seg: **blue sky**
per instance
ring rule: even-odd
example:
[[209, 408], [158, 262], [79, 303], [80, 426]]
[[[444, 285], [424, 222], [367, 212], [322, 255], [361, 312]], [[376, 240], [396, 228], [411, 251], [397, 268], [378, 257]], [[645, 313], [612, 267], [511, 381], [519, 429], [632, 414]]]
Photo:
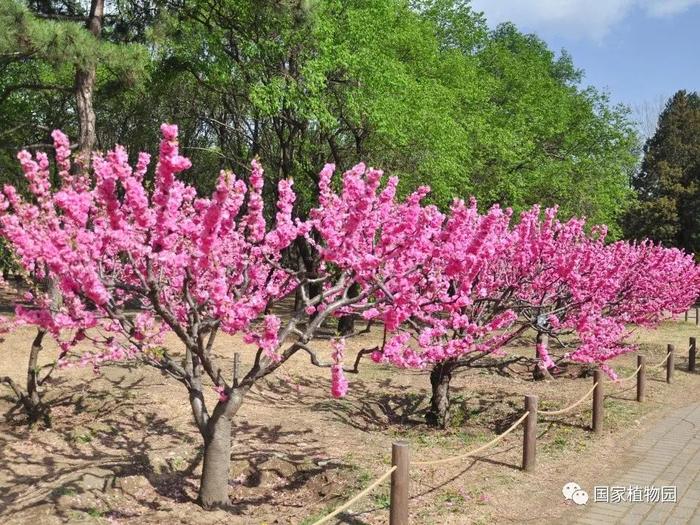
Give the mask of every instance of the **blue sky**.
[[484, 12], [490, 27], [506, 20], [512, 21], [523, 31], [536, 33], [555, 51], [565, 48], [572, 54], [575, 65], [585, 71], [584, 83], [608, 90], [613, 101], [628, 104], [637, 119], [654, 120], [663, 100], [679, 89], [700, 91], [700, 0], [472, 0], [473, 9]]

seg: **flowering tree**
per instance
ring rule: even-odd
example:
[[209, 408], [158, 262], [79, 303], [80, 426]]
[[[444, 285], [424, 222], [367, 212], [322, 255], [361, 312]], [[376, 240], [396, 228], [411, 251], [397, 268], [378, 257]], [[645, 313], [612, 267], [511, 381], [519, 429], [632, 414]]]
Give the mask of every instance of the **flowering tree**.
[[426, 417], [429, 423], [444, 427], [448, 423], [449, 389], [453, 373], [461, 367], [472, 366], [484, 356], [502, 356], [504, 345], [529, 328], [537, 331], [538, 371], [542, 374], [555, 365], [547, 350], [548, 337], [575, 334], [579, 346], [566, 356], [573, 361], [597, 364], [615, 378], [614, 371], [604, 363], [635, 348], [625, 343], [631, 325], [654, 327], [667, 315], [684, 311], [700, 291], [700, 269], [687, 254], [646, 243], [638, 245], [621, 242], [605, 245], [605, 228], [597, 227], [587, 234], [584, 220], [572, 219], [563, 223], [556, 220], [557, 208], [547, 209], [542, 218], [538, 205], [522, 214], [519, 222], [512, 227], [509, 211], [503, 212], [496, 205], [483, 215], [477, 213], [475, 201], [468, 207], [457, 200], [439, 233], [430, 240], [430, 258], [420, 268], [410, 286], [398, 291], [402, 301], [390, 301], [364, 315], [376, 315], [392, 333], [382, 348], [373, 354], [374, 360], [388, 362], [402, 367], [431, 368], [431, 405]]
[[556, 365], [548, 353], [548, 336], [559, 337], [566, 334], [576, 334], [579, 347], [565, 356], [573, 361], [597, 364], [615, 378], [614, 372], [604, 362], [635, 348], [624, 342], [635, 325], [652, 328], [669, 315], [685, 311], [700, 291], [700, 269], [690, 256], [676, 249], [669, 249], [647, 242], [635, 244], [622, 241], [605, 244], [606, 231], [604, 227], [594, 227], [590, 233], [585, 232], [585, 220], [572, 219], [563, 223], [556, 220], [557, 208], [546, 209], [542, 220], [538, 206], [522, 214], [519, 224], [513, 230], [507, 255], [497, 271], [505, 281], [519, 280], [520, 284], [512, 298], [513, 306], [520, 312], [521, 321], [537, 331], [537, 354], [540, 360], [537, 370], [541, 376]]
[[[1, 319], [0, 324], [0, 332], [4, 333], [26, 324], [37, 324], [37, 331], [30, 348], [27, 367], [26, 384], [24, 389], [9, 377], [5, 377], [1, 380], [10, 386], [26, 413], [30, 424], [43, 420], [46, 425], [50, 424], [50, 409], [43, 401], [42, 390], [56, 368], [57, 360], [40, 368], [38, 364], [43, 342], [50, 328], [56, 333], [55, 327], [51, 321], [51, 311], [60, 306], [61, 298], [54, 279], [50, 277], [44, 264], [38, 261], [33, 265], [23, 268], [22, 277], [24, 281], [30, 288], [23, 298], [30, 307], [19, 304], [14, 319]], [[31, 184], [30, 190], [42, 196], [44, 190], [41, 181], [35, 178], [34, 174], [39, 171], [47, 172], [49, 165], [48, 157], [42, 152], [37, 153], [35, 162], [27, 152], [21, 152], [17, 157]], [[70, 168], [70, 145], [66, 136], [55, 130], [52, 134], [57, 163], [61, 176], [65, 176]], [[38, 199], [39, 207], [35, 210], [26, 210], [25, 221], [31, 221], [37, 229], [47, 228], [55, 218], [43, 197]], [[14, 189], [7, 187], [7, 193], [15, 199]], [[40, 318], [44, 322], [37, 322]]]
[[513, 289], [492, 278], [491, 267], [498, 264], [507, 248], [510, 211], [505, 212], [495, 205], [484, 215], [478, 213], [476, 203], [473, 199], [468, 205], [457, 199], [446, 216], [435, 213], [434, 226], [436, 231], [424, 248], [428, 256], [413, 275], [411, 282], [401, 288], [396, 280], [386, 292], [394, 299], [364, 313], [365, 317], [380, 319], [390, 334], [382, 348], [373, 353], [373, 360], [380, 362], [388, 362], [400, 367], [429, 368], [432, 392], [430, 409], [427, 415], [428, 423], [439, 426], [446, 426], [449, 403], [449, 386], [453, 373], [460, 367], [467, 366], [485, 355], [500, 355], [502, 347], [525, 329], [516, 324], [517, 313], [509, 307]]
[[[51, 188], [47, 156], [18, 154], [33, 200], [23, 200], [13, 188], [7, 185], [0, 200], [2, 236], [10, 242], [22, 266], [39, 277], [53, 279], [63, 299], [59, 305], [40, 295], [33, 298], [35, 309], [17, 307], [17, 317], [53, 334], [61, 347], [61, 360], [67, 363], [69, 350], [80, 340], [89, 339], [95, 350], [81, 356], [80, 363], [97, 366], [108, 360], [140, 359], [170, 374], [186, 388], [194, 420], [204, 441], [204, 462], [199, 498], [206, 508], [227, 505], [232, 420], [254, 383], [277, 369], [298, 351], [308, 352], [312, 364], [331, 368], [333, 395], [344, 395], [348, 385], [343, 373], [343, 341], [334, 342], [333, 362], [323, 363], [310, 345], [319, 327], [331, 315], [359, 314], [377, 308], [390, 299], [385, 292], [397, 282], [407, 286], [427, 252], [414, 249], [415, 234], [429, 237], [440, 228], [436, 209], [420, 206], [421, 192], [400, 203], [395, 200], [396, 178], [380, 191], [381, 172], [360, 165], [345, 174], [340, 196], [329, 189], [333, 166], [323, 169], [321, 206], [312, 212], [310, 222], [292, 219], [294, 196], [291, 180], [279, 182], [276, 221], [269, 227], [263, 215], [261, 167], [254, 161], [248, 184], [223, 171], [211, 198], [198, 198], [194, 189], [175, 178], [191, 164], [178, 153], [177, 127], [165, 124], [152, 193], [143, 181], [151, 158], [141, 153], [134, 169], [128, 163], [126, 151], [120, 147], [93, 158], [93, 177], [71, 175], [67, 153], [57, 151], [60, 187]], [[256, 348], [252, 367], [239, 379], [230, 380], [211, 351], [217, 333], [240, 334]], [[324, 264], [314, 277], [282, 267], [281, 254], [299, 236], [306, 236], [324, 257]], [[302, 300], [284, 326], [277, 316], [263, 314], [269, 304], [298, 290]], [[175, 332], [184, 349], [175, 355], [160, 347], [165, 331]], [[205, 387], [218, 391], [218, 402], [211, 408], [204, 397]], [[140, 305], [135, 315], [126, 313], [127, 303]]]

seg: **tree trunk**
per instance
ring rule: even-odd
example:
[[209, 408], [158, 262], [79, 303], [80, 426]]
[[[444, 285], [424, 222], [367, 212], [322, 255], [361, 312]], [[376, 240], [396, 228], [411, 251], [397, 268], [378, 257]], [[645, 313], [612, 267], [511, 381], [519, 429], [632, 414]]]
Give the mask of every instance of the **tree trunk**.
[[38, 356], [42, 348], [41, 344], [46, 331], [42, 329], [38, 329], [30, 350], [30, 354], [27, 369], [27, 376], [26, 391], [23, 391], [21, 387], [11, 378], [7, 376], [0, 378], [0, 382], [6, 383], [13, 391], [19, 403], [23, 404], [30, 426], [43, 418], [47, 427], [50, 423], [48, 407], [44, 405], [39, 392], [38, 365]]
[[[93, 97], [96, 74], [96, 66], [93, 62], [85, 67], [76, 66], [75, 87], [76, 106], [79, 122], [79, 136], [77, 164], [77, 169], [81, 172], [86, 172], [89, 168], [91, 155], [96, 143], [96, 118], [93, 105]], [[104, 12], [104, 0], [92, 0], [90, 12], [86, 27], [96, 38], [100, 37]]]
[[42, 349], [42, 342], [47, 330], [39, 328], [31, 347], [27, 370], [27, 390], [25, 407], [27, 408], [30, 424], [38, 421], [43, 418], [48, 425], [48, 408], [44, 405], [39, 392], [39, 379], [38, 356]]
[[449, 388], [454, 366], [452, 362], [442, 362], [434, 365], [430, 375], [430, 379], [432, 391], [430, 410], [426, 413], [426, 421], [429, 425], [445, 429], [448, 425], [448, 416], [450, 399], [449, 396]]
[[232, 437], [231, 439], [232, 419], [223, 415], [214, 421], [212, 419], [207, 426], [207, 433], [204, 437], [204, 457], [199, 496], [200, 503], [206, 509], [225, 508], [230, 505], [229, 494], [229, 480], [230, 460]]
[[[355, 331], [355, 325], [356, 315], [351, 314], [349, 315], [345, 315], [340, 318], [338, 322], [338, 331], [339, 335], [344, 336], [351, 334]], [[358, 283], [353, 283], [348, 291], [348, 296], [351, 298], [357, 297], [360, 292], [360, 287]]]
[[[225, 508], [230, 506], [229, 493], [229, 479], [232, 438], [231, 434], [233, 417], [242, 404], [247, 388], [234, 388], [230, 391], [228, 402], [218, 402], [202, 433], [204, 440], [204, 458], [198, 499], [203, 508], [209, 509]], [[193, 404], [193, 409], [197, 408]]]

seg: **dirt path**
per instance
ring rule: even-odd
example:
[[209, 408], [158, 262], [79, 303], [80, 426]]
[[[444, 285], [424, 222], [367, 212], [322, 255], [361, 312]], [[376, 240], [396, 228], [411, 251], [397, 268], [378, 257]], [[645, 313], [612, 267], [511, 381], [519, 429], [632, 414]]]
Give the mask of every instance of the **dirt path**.
[[[364, 363], [361, 374], [350, 376], [351, 389], [346, 399], [331, 399], [328, 369], [310, 368], [304, 355], [295, 356], [284, 368], [255, 387], [236, 419], [231, 476], [232, 512], [205, 513], [195, 502], [201, 463], [201, 439], [194, 427], [185, 389], [156, 370], [128, 362], [105, 365], [98, 374], [78, 366], [61, 370], [45, 391], [53, 407], [53, 427], [28, 430], [7, 391], [0, 391], [0, 524], [5, 525], [56, 525], [66, 523], [142, 525], [146, 524], [308, 525], [364, 488], [389, 466], [391, 441], [408, 440], [415, 462], [444, 458], [478, 447], [509, 427], [522, 412], [524, 394], [539, 395], [541, 410], [554, 410], [568, 405], [590, 388], [592, 378], [575, 366], [554, 381], [532, 381], [534, 340], [526, 338], [508, 348], [508, 356], [496, 366], [471, 368], [455, 378], [452, 405], [452, 428], [446, 432], [427, 428], [423, 416], [429, 397], [427, 373]], [[621, 452], [665, 416], [684, 405], [700, 402], [700, 375], [684, 373], [687, 337], [699, 335], [693, 323], [668, 322], [654, 332], [639, 332], [637, 342], [650, 363], [661, 362], [668, 342], [680, 349], [675, 382], [667, 386], [661, 369], [649, 375], [646, 402], [636, 403], [633, 386], [606, 387], [604, 432], [598, 436], [590, 432], [590, 403], [567, 415], [541, 419], [538, 425], [538, 466], [535, 473], [521, 472], [522, 434], [519, 429], [479, 457], [435, 467], [415, 468], [411, 474], [411, 520], [417, 525], [475, 525], [543, 523], [562, 524], [562, 516], [580, 517], [562, 497], [561, 486], [572, 478], [584, 487], [592, 487], [625, 471]], [[22, 381], [33, 331], [28, 328], [7, 335], [0, 348], [0, 374]], [[343, 523], [382, 525], [387, 524], [388, 485], [380, 487], [343, 516]], [[241, 350], [243, 365], [249, 365], [253, 355], [237, 337], [220, 337], [213, 351], [230, 365], [232, 352]], [[379, 335], [372, 334], [348, 341], [348, 356], [378, 342]], [[613, 364], [623, 376], [634, 372], [637, 356], [630, 354], [617, 358]], [[56, 356], [57, 348], [48, 341], [40, 365]], [[165, 344], [176, 353], [179, 343], [170, 335]], [[323, 358], [328, 359], [331, 348], [320, 342]], [[217, 397], [212, 387], [205, 394], [211, 403]]]

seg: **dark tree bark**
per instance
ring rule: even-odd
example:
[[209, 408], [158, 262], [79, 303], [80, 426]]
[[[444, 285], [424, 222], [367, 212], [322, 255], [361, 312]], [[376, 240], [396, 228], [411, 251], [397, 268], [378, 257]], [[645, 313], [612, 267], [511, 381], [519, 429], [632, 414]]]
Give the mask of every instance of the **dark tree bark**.
[[445, 429], [448, 425], [449, 408], [450, 400], [449, 393], [450, 382], [455, 368], [455, 364], [449, 360], [444, 362], [435, 364], [430, 374], [430, 379], [432, 391], [431, 402], [430, 408], [426, 415], [426, 421], [429, 425]]
[[[351, 334], [355, 331], [355, 327], [356, 315], [351, 314], [349, 315], [345, 315], [340, 318], [338, 322], [338, 331], [339, 335], [344, 336]], [[358, 283], [354, 283], [348, 290], [348, 296], [352, 298], [356, 297], [360, 292], [360, 287]]]
[[[77, 168], [80, 172], [88, 171], [90, 164], [90, 158], [96, 142], [96, 118], [93, 105], [93, 99], [96, 74], [96, 65], [92, 63], [85, 67], [76, 66], [75, 88], [76, 105], [79, 123], [79, 134]], [[85, 26], [97, 39], [101, 35], [104, 12], [104, 0], [92, 0], [89, 16]]]
[[[318, 276], [319, 260], [312, 246], [302, 237], [300, 237], [295, 240], [295, 244], [297, 248], [303, 264], [306, 274], [309, 279], [313, 279]], [[310, 283], [308, 293], [309, 297], [314, 297], [320, 294], [323, 288], [321, 283]], [[317, 314], [315, 313], [310, 315], [310, 319], [314, 319]]]
[[38, 329], [34, 340], [31, 347], [27, 370], [27, 399], [28, 403], [24, 403], [28, 412], [30, 424], [43, 419], [48, 423], [49, 412], [42, 399], [39, 391], [40, 383], [38, 363], [39, 352], [41, 352], [43, 339], [47, 332], [43, 329]]

